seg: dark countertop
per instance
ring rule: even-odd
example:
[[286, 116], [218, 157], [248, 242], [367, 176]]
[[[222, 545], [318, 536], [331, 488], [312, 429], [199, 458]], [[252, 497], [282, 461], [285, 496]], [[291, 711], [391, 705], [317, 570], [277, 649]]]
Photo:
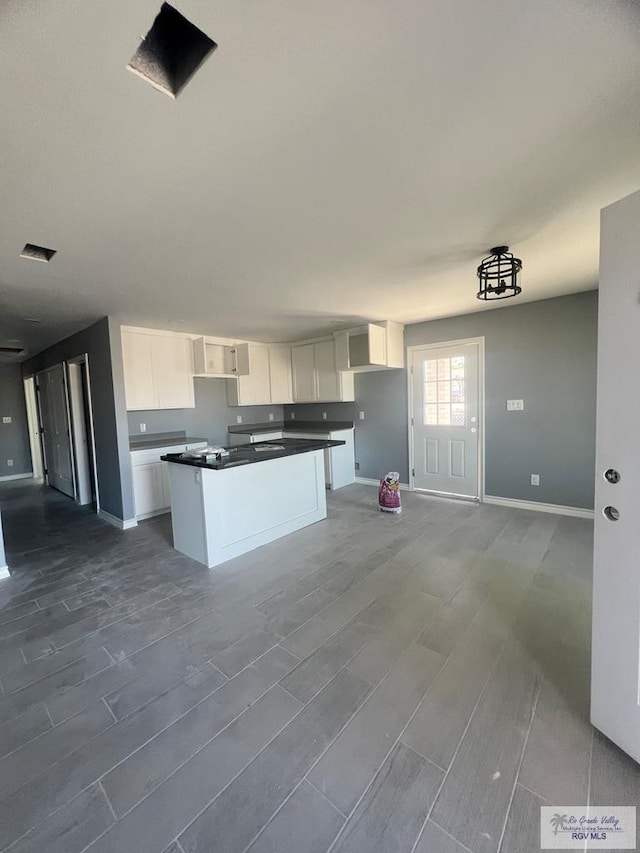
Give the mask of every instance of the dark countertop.
[[354, 421], [332, 421], [328, 420], [312, 421], [294, 420], [296, 421], [273, 421], [264, 423], [252, 424], [236, 424], [228, 427], [228, 433], [237, 433], [251, 435], [276, 431], [299, 432], [315, 432], [324, 433], [343, 429], [345, 430], [354, 428]]
[[180, 433], [172, 432], [174, 433], [142, 434], [129, 436], [129, 446], [131, 451], [150, 449], [161, 447], [167, 447], [173, 445], [189, 444], [199, 442], [208, 442], [206, 438], [187, 436], [184, 432]]
[[196, 459], [182, 459], [180, 454], [168, 454], [161, 456], [162, 461], [170, 462], [215, 470], [221, 470], [238, 466], [276, 459], [337, 446], [344, 445], [346, 442], [322, 439], [303, 439], [286, 438], [268, 442], [260, 442], [253, 444], [248, 444], [227, 448], [231, 454], [215, 462], [207, 462]]

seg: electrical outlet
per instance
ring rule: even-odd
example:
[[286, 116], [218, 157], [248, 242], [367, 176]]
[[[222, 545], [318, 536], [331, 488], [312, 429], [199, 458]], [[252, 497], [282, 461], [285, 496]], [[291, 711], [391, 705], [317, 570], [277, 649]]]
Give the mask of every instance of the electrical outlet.
[[142, 433], [146, 432], [146, 423], [140, 423], [139, 425], [140, 433]]
[[7, 466], [9, 467], [13, 467], [14, 463], [13, 459], [7, 459]]
[[242, 417], [241, 415], [237, 415], [236, 418], [236, 422], [237, 424], [241, 424], [242, 422]]
[[531, 474], [531, 485], [534, 486], [539, 486], [540, 484], [540, 478], [539, 474]]
[[295, 412], [291, 412], [290, 416], [291, 420], [295, 420]]
[[360, 420], [364, 420], [365, 418], [365, 412], [363, 411], [359, 411], [359, 418]]
[[506, 407], [508, 411], [524, 411], [524, 400], [520, 399], [518, 400], [507, 400]]
[[274, 421], [274, 413], [270, 412], [272, 413], [269, 413], [269, 421]]
[[11, 424], [12, 422], [12, 417], [10, 416], [3, 416], [2, 421], [3, 424]]
[[359, 464], [360, 463], [356, 461], [355, 464], [355, 470], [358, 471], [360, 467]]
[[323, 420], [327, 420], [327, 413], [328, 412], [324, 411], [322, 413], [322, 418]]

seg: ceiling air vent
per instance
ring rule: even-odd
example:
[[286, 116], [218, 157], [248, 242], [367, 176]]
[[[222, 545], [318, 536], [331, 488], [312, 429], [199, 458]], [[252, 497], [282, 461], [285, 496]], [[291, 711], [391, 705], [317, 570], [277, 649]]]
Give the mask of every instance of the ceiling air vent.
[[33, 244], [27, 243], [20, 254], [20, 257], [34, 260], [46, 263], [48, 263], [56, 253], [56, 250], [39, 246]]
[[127, 66], [129, 70], [143, 78], [157, 89], [175, 99], [203, 62], [217, 46], [215, 42], [166, 2], [162, 7], [151, 28]]
[[10, 347], [0, 346], [0, 353], [13, 354], [19, 354], [23, 352], [23, 347]]

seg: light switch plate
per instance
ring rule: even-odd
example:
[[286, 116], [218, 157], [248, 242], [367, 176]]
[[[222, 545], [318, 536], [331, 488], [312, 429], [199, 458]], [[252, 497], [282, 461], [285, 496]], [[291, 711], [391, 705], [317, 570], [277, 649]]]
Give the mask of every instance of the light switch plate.
[[540, 478], [539, 474], [531, 474], [530, 480], [532, 486], [539, 486], [540, 484]]
[[2, 421], [3, 424], [10, 424], [12, 423], [12, 419], [11, 416], [3, 416]]
[[516, 400], [507, 400], [507, 411], [524, 411], [524, 402], [522, 399]]
[[360, 411], [359, 414], [359, 418], [360, 420], [364, 420], [365, 418], [365, 413], [364, 411]]
[[146, 423], [139, 423], [140, 433], [142, 433], [146, 432]]
[[241, 415], [237, 415], [236, 418], [236, 422], [237, 424], [241, 424], [242, 422], [242, 417]]
[[274, 421], [274, 413], [270, 412], [272, 413], [269, 413], [269, 421]]
[[323, 420], [327, 420], [327, 413], [328, 412], [324, 411], [322, 413], [322, 418]]

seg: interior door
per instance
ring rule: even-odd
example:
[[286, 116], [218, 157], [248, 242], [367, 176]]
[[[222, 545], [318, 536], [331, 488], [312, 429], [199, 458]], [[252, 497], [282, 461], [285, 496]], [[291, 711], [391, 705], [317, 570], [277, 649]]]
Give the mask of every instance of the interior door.
[[640, 395], [637, 390], [637, 376], [640, 369], [640, 192], [602, 210], [598, 311], [598, 352], [597, 419], [591, 700], [591, 718], [594, 725], [640, 763], [640, 574], [638, 556], [640, 552], [640, 452], [636, 429], [640, 419]]
[[38, 382], [43, 433], [47, 470], [47, 478], [49, 485], [74, 498], [75, 492], [69, 424], [68, 398], [64, 366], [60, 364], [38, 374]]
[[480, 426], [479, 393], [479, 342], [472, 342], [414, 349], [411, 358], [413, 474], [414, 488], [437, 493], [475, 499], [479, 498], [479, 430]]

